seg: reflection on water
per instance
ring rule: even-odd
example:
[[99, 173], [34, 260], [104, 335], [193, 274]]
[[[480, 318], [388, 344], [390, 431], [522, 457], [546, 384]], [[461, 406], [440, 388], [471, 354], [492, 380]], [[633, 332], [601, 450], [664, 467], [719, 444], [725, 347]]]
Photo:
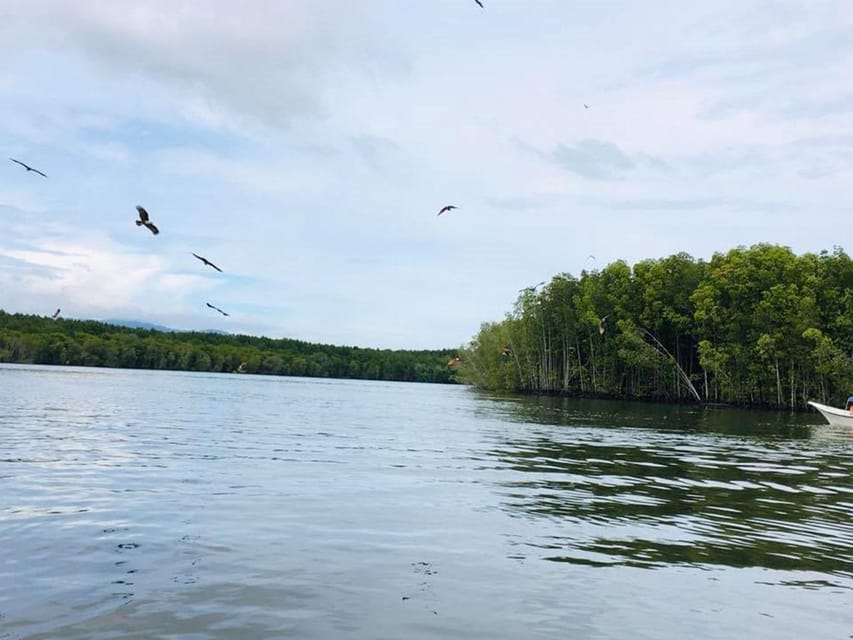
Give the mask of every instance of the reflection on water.
[[[520, 473], [502, 485], [506, 510], [540, 520], [552, 533], [527, 544], [542, 549], [547, 560], [602, 566], [617, 565], [652, 568], [675, 564], [712, 565], [810, 571], [848, 578], [853, 576], [853, 463], [848, 433], [822, 426], [806, 427], [809, 417], [753, 413], [742, 411], [652, 407], [625, 403], [570, 402], [545, 398], [501, 401], [501, 416], [537, 426], [497, 444], [491, 453], [504, 467]], [[811, 438], [816, 432], [821, 434], [817, 448]], [[568, 526], [572, 535], [558, 533]]]
[[853, 626], [849, 605], [853, 583], [853, 442], [848, 432], [823, 426], [821, 417], [549, 398], [499, 398], [452, 386], [182, 373], [9, 366], [0, 365], [0, 620], [0, 638], [341, 638], [680, 638], [757, 637], [847, 637]]

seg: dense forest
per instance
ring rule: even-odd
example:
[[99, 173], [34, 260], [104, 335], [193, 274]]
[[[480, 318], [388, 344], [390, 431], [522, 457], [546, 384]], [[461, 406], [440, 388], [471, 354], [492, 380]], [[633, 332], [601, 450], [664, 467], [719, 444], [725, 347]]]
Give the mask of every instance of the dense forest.
[[787, 247], [762, 244], [714, 255], [709, 263], [684, 254], [639, 262], [632, 268], [622, 261], [575, 276], [563, 273], [544, 286], [523, 291], [504, 321], [484, 324], [473, 341], [460, 353], [459, 378], [490, 390], [666, 400], [714, 402], [782, 408], [803, 408], [809, 398], [840, 406], [853, 391], [853, 262], [842, 250], [797, 256]]
[[0, 312], [0, 362], [224, 372], [425, 382], [453, 382], [454, 372], [447, 364], [453, 351], [397, 351], [321, 345], [294, 340], [219, 334], [210, 332], [165, 332], [146, 329], [133, 329], [95, 321], [58, 319]]

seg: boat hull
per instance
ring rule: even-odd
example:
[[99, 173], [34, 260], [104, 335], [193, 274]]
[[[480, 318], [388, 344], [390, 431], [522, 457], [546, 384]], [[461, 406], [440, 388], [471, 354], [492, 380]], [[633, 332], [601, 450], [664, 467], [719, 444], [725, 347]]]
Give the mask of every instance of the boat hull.
[[831, 425], [836, 426], [846, 426], [853, 427], [853, 414], [843, 409], [833, 407], [814, 402], [809, 400], [808, 404], [818, 410]]

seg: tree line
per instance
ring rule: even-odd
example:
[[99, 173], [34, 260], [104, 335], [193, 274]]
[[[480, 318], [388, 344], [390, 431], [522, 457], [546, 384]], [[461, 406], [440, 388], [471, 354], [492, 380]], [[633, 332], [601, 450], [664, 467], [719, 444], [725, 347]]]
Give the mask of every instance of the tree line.
[[276, 339], [205, 332], [173, 332], [128, 328], [96, 321], [48, 318], [0, 311], [0, 362], [220, 372], [445, 383], [454, 381], [454, 371], [446, 365], [455, 350], [387, 350], [315, 344], [291, 339]]
[[600, 270], [582, 271], [580, 277], [561, 273], [542, 288], [523, 291], [503, 321], [483, 324], [479, 332], [460, 354], [459, 378], [488, 390], [679, 401], [691, 400], [782, 408], [803, 408], [809, 399], [840, 405], [853, 391], [853, 264], [842, 248], [797, 256], [788, 247], [760, 244], [715, 254], [708, 263], [682, 252], [662, 259], [645, 260], [631, 267], [619, 260]]

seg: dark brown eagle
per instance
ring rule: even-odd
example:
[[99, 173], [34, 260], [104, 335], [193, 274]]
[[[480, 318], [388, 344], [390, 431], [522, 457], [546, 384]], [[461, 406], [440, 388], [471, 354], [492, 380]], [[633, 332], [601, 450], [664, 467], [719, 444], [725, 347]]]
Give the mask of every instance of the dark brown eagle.
[[222, 269], [205, 258], [193, 252], [192, 255], [201, 261], [206, 265], [211, 267], [220, 272], [222, 272]]
[[159, 234], [159, 229], [150, 221], [150, 217], [147, 211], [141, 206], [137, 205], [136, 208], [138, 212], [139, 216], [139, 220], [135, 221], [137, 226], [144, 226], [147, 228], [155, 235]]
[[22, 166], [29, 172], [34, 172], [46, 178], [47, 175], [40, 171], [20, 161], [10, 157], [9, 159], [14, 162]]
[[208, 302], [209, 303], [206, 303], [207, 307], [208, 307], [217, 311], [223, 315], [224, 316], [229, 316], [229, 314], [228, 313], [213, 305]]

